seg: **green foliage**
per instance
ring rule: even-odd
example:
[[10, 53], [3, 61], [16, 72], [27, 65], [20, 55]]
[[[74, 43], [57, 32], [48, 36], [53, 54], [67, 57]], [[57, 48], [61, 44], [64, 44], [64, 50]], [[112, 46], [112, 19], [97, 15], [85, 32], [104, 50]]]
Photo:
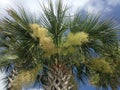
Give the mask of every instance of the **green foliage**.
[[41, 62], [36, 60], [38, 60], [39, 57], [40, 59], [40, 54], [42, 53], [41, 48], [40, 50], [38, 40], [35, 40], [31, 37], [30, 32], [31, 32], [30, 29], [29, 24], [35, 23], [39, 23], [36, 19], [36, 18], [32, 16], [32, 15], [28, 13], [27, 15], [27, 12], [22, 8], [18, 8], [19, 12], [18, 12], [13, 9], [7, 11], [9, 16], [12, 18], [4, 17], [3, 21], [2, 19], [2, 24], [3, 32], [5, 35], [7, 39], [4, 40], [6, 40], [6, 44], [8, 45], [10, 50], [9, 51], [13, 53], [19, 57], [20, 59], [21, 60], [17, 59], [19, 61], [14, 61], [23, 64], [23, 63], [26, 65], [20, 65], [22, 66], [28, 68], [26, 67], [31, 67], [32, 65], [30, 64], [34, 64], [33, 67], [36, 63], [37, 62]]
[[11, 55], [7, 54], [9, 55], [5, 54], [4, 56], [0, 56], [0, 66], [3, 66], [14, 63], [14, 60], [18, 58], [18, 56], [14, 55], [9, 54]]
[[48, 7], [47, 7], [43, 4], [42, 6], [43, 14], [41, 15], [41, 19], [42, 25], [46, 27], [50, 32], [51, 33], [53, 34], [53, 40], [56, 45], [59, 46], [61, 39], [62, 35], [67, 28], [68, 28], [67, 25], [68, 27], [66, 20], [67, 20], [66, 18], [67, 14], [66, 16], [68, 8], [67, 5], [63, 5], [62, 0], [60, 0], [56, 1], [55, 8], [52, 1], [53, 0], [48, 0]]

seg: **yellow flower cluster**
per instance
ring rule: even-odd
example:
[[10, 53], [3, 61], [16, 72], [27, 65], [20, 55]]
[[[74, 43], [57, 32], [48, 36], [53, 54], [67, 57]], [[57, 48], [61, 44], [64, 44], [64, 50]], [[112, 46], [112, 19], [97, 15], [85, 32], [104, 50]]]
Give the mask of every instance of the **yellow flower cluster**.
[[59, 53], [66, 55], [72, 53], [74, 53], [76, 49], [74, 46], [79, 45], [79, 46], [83, 44], [88, 42], [89, 40], [89, 35], [88, 34], [84, 32], [72, 33], [70, 32], [68, 35], [66, 42], [63, 43], [60, 51], [62, 51]]
[[75, 48], [71, 46], [67, 48], [62, 47], [59, 49], [59, 53], [63, 55], [67, 55], [75, 52]]
[[39, 44], [41, 48], [45, 51], [45, 56], [49, 56], [53, 54], [55, 50], [55, 46], [52, 40], [52, 38], [48, 36], [48, 30], [47, 29], [42, 27], [37, 24], [30, 24], [30, 27], [33, 33], [30, 35], [34, 38], [38, 38], [39, 40]]
[[[63, 43], [61, 47], [62, 48], [56, 48], [54, 43], [53, 42], [51, 37], [49, 36], [48, 35], [48, 31], [47, 29], [42, 27], [37, 24], [30, 24], [30, 29], [31, 27], [32, 32], [31, 36], [35, 39], [38, 38], [39, 40], [39, 44], [40, 46], [45, 52], [44, 56], [48, 57], [49, 56], [57, 52], [58, 50], [58, 53], [68, 54], [69, 53], [67, 52], [72, 53], [76, 50], [75, 49], [73, 46], [78, 45], [82, 45], [82, 44], [87, 42], [89, 41], [88, 39], [89, 35], [88, 34], [84, 32], [74, 33], [69, 33], [67, 38], [66, 42]], [[68, 49], [65, 49], [66, 48]]]
[[42, 27], [37, 24], [31, 24], [29, 25], [32, 31], [32, 32], [31, 36], [35, 38], [39, 38], [47, 36], [48, 30]]
[[100, 79], [99, 76], [99, 74], [94, 74], [91, 76], [89, 81], [91, 85], [97, 85]]
[[99, 71], [105, 73], [112, 73], [113, 72], [111, 67], [109, 63], [110, 62], [108, 62], [103, 58], [99, 58], [101, 59], [96, 59], [91, 61], [90, 64], [91, 68], [96, 71]]
[[65, 44], [66, 47], [73, 45], [83, 45], [81, 44], [85, 43], [89, 41], [88, 39], [89, 35], [87, 33], [83, 32], [79, 32], [77, 33], [73, 34], [75, 33], [69, 33], [67, 40]]
[[34, 82], [35, 79], [37, 75], [39, 70], [40, 70], [41, 66], [39, 64], [36, 68], [29, 70], [22, 70], [15, 79], [12, 84], [12, 88], [14, 88], [14, 90], [22, 90], [23, 85], [26, 85], [24, 86], [29, 85]]

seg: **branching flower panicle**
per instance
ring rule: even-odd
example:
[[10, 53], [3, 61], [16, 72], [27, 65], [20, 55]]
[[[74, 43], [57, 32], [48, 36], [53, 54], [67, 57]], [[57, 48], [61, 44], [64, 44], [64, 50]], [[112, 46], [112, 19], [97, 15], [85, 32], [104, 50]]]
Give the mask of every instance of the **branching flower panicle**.
[[28, 70], [22, 70], [18, 75], [13, 82], [13, 86], [12, 86], [14, 90], [21, 90], [23, 85], [28, 85], [34, 82], [36, 77], [38, 74], [38, 72], [41, 68], [41, 66], [40, 65], [36, 66], [34, 69]]
[[93, 70], [98, 71], [104, 73], [112, 73], [113, 72], [109, 62], [107, 61], [103, 58], [99, 59], [97, 59], [96, 61], [96, 59], [90, 62], [90, 66], [91, 66]]
[[88, 42], [89, 40], [89, 35], [88, 34], [84, 32], [72, 33], [70, 32], [67, 37], [66, 41], [62, 43], [61, 50], [60, 48], [60, 53], [66, 55], [72, 53], [74, 53], [76, 49], [74, 46], [81, 46], [83, 44]]
[[31, 24], [29, 25], [32, 31], [31, 37], [32, 36], [34, 38], [39, 38], [39, 39], [43, 37], [46, 37], [48, 32], [49, 31], [45, 28], [44, 28], [37, 24]]
[[88, 37], [90, 36], [86, 33], [84, 32], [80, 32], [76, 33], [75, 34], [73, 33], [69, 33], [67, 40], [65, 44], [65, 46], [78, 45], [83, 45], [81, 44], [85, 43], [89, 41]]
[[32, 32], [31, 36], [36, 39], [37, 37], [39, 40], [39, 44], [41, 48], [45, 51], [45, 56], [49, 56], [53, 54], [54, 54], [55, 50], [55, 46], [53, 42], [51, 37], [49, 36], [48, 35], [48, 30], [47, 29], [42, 27], [37, 24], [30, 24], [30, 27], [33, 33]]
[[90, 78], [89, 82], [91, 83], [89, 84], [96, 86], [98, 84], [100, 79], [99, 74], [93, 74]]

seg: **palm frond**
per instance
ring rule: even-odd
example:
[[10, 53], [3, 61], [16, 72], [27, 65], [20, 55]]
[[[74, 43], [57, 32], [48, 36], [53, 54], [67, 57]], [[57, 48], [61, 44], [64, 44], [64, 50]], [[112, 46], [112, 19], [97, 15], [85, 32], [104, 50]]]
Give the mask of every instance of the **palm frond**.
[[[87, 65], [88, 62], [92, 62], [90, 58], [92, 58], [105, 57], [104, 53], [110, 50], [106, 50], [105, 48], [109, 48], [109, 49], [113, 47], [116, 47], [115, 44], [118, 43], [118, 39], [117, 39], [118, 37], [116, 33], [117, 33], [118, 28], [116, 28], [116, 25], [110, 20], [100, 20], [100, 17], [96, 16], [84, 15], [84, 16], [78, 13], [79, 14], [77, 14], [71, 19], [70, 26], [70, 32], [75, 33], [84, 32], [88, 34], [89, 36], [89, 40], [88, 42], [83, 44], [82, 46], [78, 46], [77, 49], [79, 53], [78, 57], [82, 58], [83, 57], [79, 56], [81, 53], [84, 57], [84, 60], [78, 60], [79, 66], [77, 65], [75, 65], [77, 69], [78, 72], [77, 72], [79, 79], [80, 77], [81, 82], [85, 81], [84, 80], [84, 78], [88, 78], [91, 72], [90, 67], [89, 69], [89, 65]], [[106, 84], [106, 88], [110, 87], [108, 86], [110, 85]], [[103, 78], [102, 76], [101, 80]], [[82, 67], [83, 64], [83, 69]]]
[[118, 29], [119, 28], [116, 28], [115, 24], [110, 20], [99, 20], [101, 19], [97, 16], [93, 16], [87, 15], [86, 16], [80, 15], [78, 12], [78, 15], [77, 13], [71, 22], [70, 27], [70, 31], [74, 33], [80, 32], [82, 31], [86, 32], [89, 36], [89, 42], [83, 45], [82, 48], [84, 52], [85, 50], [89, 53], [91, 47], [94, 51], [94, 52], [100, 54], [100, 53], [105, 46], [111, 46], [117, 42], [118, 42], [117, 38], [119, 37], [116, 34], [116, 33]]
[[42, 24], [50, 31], [51, 34], [52, 32], [54, 43], [56, 43], [58, 46], [58, 42], [59, 44], [61, 40], [60, 39], [62, 38], [60, 38], [63, 33], [67, 28], [66, 25], [66, 20], [65, 22], [66, 18], [66, 13], [68, 8], [66, 7], [68, 6], [63, 6], [63, 4], [61, 0], [58, 1], [55, 5], [56, 5], [54, 9], [54, 5], [52, 1], [53, 0], [49, 0], [48, 5], [48, 6], [47, 8], [44, 4], [42, 7], [43, 13], [41, 19]]
[[[39, 20], [36, 19], [35, 16], [34, 16], [30, 13], [26, 11], [22, 8], [18, 7], [18, 11], [17, 11], [13, 9], [11, 9], [7, 11], [9, 16], [10, 16], [10, 18], [6, 17], [5, 16], [3, 20], [2, 21], [2, 27], [1, 25], [3, 33], [6, 35], [7, 39], [5, 39], [6, 43], [9, 47], [9, 48], [13, 49], [11, 51], [12, 53], [16, 53], [21, 60], [19, 61], [26, 63], [30, 62], [34, 62], [35, 64], [36, 60], [36, 59], [40, 58], [40, 57], [42, 53], [41, 49], [39, 48], [39, 44], [38, 40], [34, 40], [34, 39], [31, 35], [31, 29], [29, 25], [33, 23], [38, 23], [39, 25]], [[40, 62], [39, 60], [38, 62]]]

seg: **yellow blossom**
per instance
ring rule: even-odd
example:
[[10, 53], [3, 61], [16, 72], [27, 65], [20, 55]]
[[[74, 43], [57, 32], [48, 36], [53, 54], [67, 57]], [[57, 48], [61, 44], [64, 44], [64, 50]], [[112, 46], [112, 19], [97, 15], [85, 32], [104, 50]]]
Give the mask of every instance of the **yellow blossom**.
[[45, 55], [43, 56], [49, 56], [55, 53], [55, 46], [53, 42], [51, 37], [49, 36], [48, 35], [48, 30], [47, 29], [42, 27], [37, 24], [30, 24], [30, 28], [32, 29], [32, 34], [30, 35], [34, 38], [38, 38], [39, 40], [39, 44], [41, 48], [45, 51]]
[[112, 73], [112, 69], [109, 63], [110, 62], [107, 62], [104, 58], [100, 58], [100, 59], [91, 60], [90, 65], [93, 70], [105, 73]]
[[99, 82], [100, 79], [99, 74], [93, 74], [90, 78], [89, 82], [90, 82], [91, 85], [95, 85], [96, 86]]
[[41, 38], [47, 36], [48, 30], [42, 27], [37, 24], [30, 24], [30, 27], [33, 33], [32, 32], [32, 36], [35, 38], [38, 37], [36, 38]]
[[15, 79], [12, 84], [12, 86], [13, 90], [21, 90], [24, 85], [28, 85], [34, 82], [35, 79], [41, 67], [39, 64], [38, 67], [37, 65], [34, 69], [28, 70], [22, 70]]
[[40, 41], [42, 42], [40, 42], [41, 48], [45, 50], [46, 51], [53, 50], [55, 47], [51, 39], [52, 38], [47, 37], [43, 37], [43, 39], [42, 37]]
[[67, 37], [66, 41], [61, 44], [62, 46], [61, 47], [60, 54], [64, 54], [65, 55], [70, 54], [75, 52], [76, 50], [74, 46], [79, 45], [81, 45], [88, 42], [89, 40], [89, 35], [88, 34], [84, 32], [72, 33], [71, 32], [67, 35], [69, 36]]
[[89, 41], [88, 38], [89, 35], [87, 33], [83, 32], [81, 32], [77, 33], [73, 34], [75, 33], [69, 33], [67, 40], [65, 43], [66, 48], [67, 47], [73, 45], [83, 45], [81, 44], [85, 43]]
[[62, 48], [59, 50], [60, 54], [67, 55], [75, 52], [76, 49], [73, 47], [71, 46], [67, 48]]

